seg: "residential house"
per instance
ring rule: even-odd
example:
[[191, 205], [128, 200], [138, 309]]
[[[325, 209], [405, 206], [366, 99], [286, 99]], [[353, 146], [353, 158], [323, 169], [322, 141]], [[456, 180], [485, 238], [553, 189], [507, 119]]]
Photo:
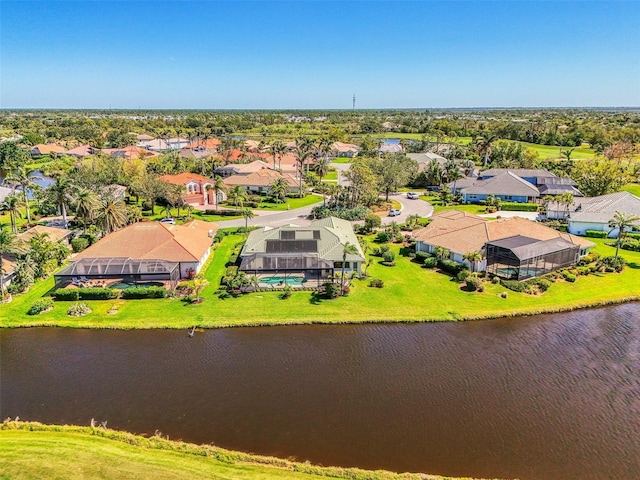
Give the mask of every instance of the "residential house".
[[218, 151], [221, 144], [220, 140], [216, 138], [209, 138], [205, 139], [197, 138], [187, 144], [183, 149], [193, 150], [198, 151], [205, 150]]
[[[291, 224], [275, 228], [265, 227], [251, 231], [240, 255], [241, 261], [240, 270], [249, 274], [273, 276], [297, 274], [308, 280], [319, 280], [333, 275], [341, 271], [344, 265], [345, 272], [353, 272], [360, 273], [365, 257], [350, 222], [333, 217], [313, 221], [307, 228]], [[347, 243], [356, 247], [357, 253], [346, 255], [346, 260], [343, 266], [344, 249]]]
[[115, 148], [108, 148], [102, 149], [102, 152], [112, 157], [117, 158], [130, 159], [136, 159], [140, 158], [145, 159], [157, 157], [159, 154], [156, 152], [150, 151], [143, 148], [138, 147], [134, 146], [125, 146], [127, 147]]
[[342, 157], [353, 158], [358, 154], [361, 149], [358, 145], [351, 144], [335, 141], [331, 147], [333, 157]]
[[203, 205], [216, 204], [224, 199], [222, 192], [218, 192], [218, 201], [214, 200], [213, 182], [211, 179], [195, 173], [185, 172], [178, 174], [166, 174], [159, 177], [159, 180], [174, 185], [179, 185], [184, 186], [185, 192], [182, 196], [183, 201], [188, 204], [197, 205]]
[[38, 144], [34, 146], [30, 149], [30, 156], [41, 156], [53, 154], [63, 154], [67, 151], [65, 148], [53, 143], [51, 144]]
[[216, 174], [221, 176], [224, 178], [234, 175], [247, 175], [261, 170], [272, 169], [272, 166], [264, 161], [260, 160], [256, 160], [252, 162], [243, 164], [239, 163], [228, 164], [222, 167], [218, 167], [215, 171]]
[[185, 147], [189, 142], [187, 139], [181, 138], [170, 138], [164, 139], [160, 138], [156, 138], [156, 139], [144, 141], [139, 141], [136, 145], [137, 147], [157, 152], [164, 151], [179, 150]]
[[[594, 230], [607, 232], [608, 236], [613, 238], [618, 236], [618, 230], [609, 228], [609, 223], [617, 211], [630, 215], [640, 216], [640, 198], [628, 192], [618, 192], [595, 197], [576, 198], [572, 205], [565, 205], [555, 202], [549, 203], [547, 207], [547, 218], [568, 219], [568, 232], [577, 235], [585, 235], [586, 230]], [[640, 221], [637, 226], [640, 227]]]
[[399, 153], [403, 153], [404, 151], [404, 147], [399, 143], [393, 143], [383, 142], [378, 149], [379, 152], [384, 154], [385, 153], [394, 154]]
[[[495, 259], [487, 257], [487, 245], [492, 242], [500, 248], [513, 248], [529, 246], [526, 254], [521, 250], [515, 253], [527, 261], [541, 257], [542, 266], [528, 267], [522, 270], [501, 270], [497, 268], [491, 272], [510, 279], [515, 274], [518, 279], [539, 275], [560, 267], [560, 263], [555, 262], [554, 254], [568, 250], [572, 252], [571, 262], [576, 263], [579, 257], [585, 255], [594, 244], [586, 239], [567, 233], [557, 231], [542, 224], [518, 217], [494, 220], [490, 220], [462, 211], [450, 210], [433, 214], [431, 223], [424, 228], [414, 231], [413, 235], [416, 240], [416, 250], [434, 254], [437, 247], [442, 247], [449, 251], [451, 260], [470, 266], [469, 262], [463, 258], [466, 253], [478, 251], [485, 253], [485, 259], [473, 266], [476, 271], [487, 270], [489, 266], [496, 264]], [[495, 242], [515, 237], [524, 237], [501, 244]], [[531, 258], [523, 258], [530, 254]], [[567, 259], [560, 254], [561, 259]]]
[[71, 265], [61, 272], [55, 275], [57, 285], [68, 283], [74, 278], [84, 277], [91, 279], [135, 281], [166, 280], [174, 282], [179, 278], [189, 278], [200, 271], [209, 256], [213, 238], [218, 227], [213, 223], [194, 220], [181, 225], [174, 225], [157, 222], [141, 222], [130, 225], [109, 234], [75, 256]]
[[270, 185], [277, 179], [283, 179], [286, 183], [288, 187], [287, 195], [293, 195], [299, 193], [299, 181], [293, 175], [286, 173], [282, 173], [268, 168], [264, 168], [247, 174], [241, 173], [224, 178], [224, 182], [228, 189], [237, 186], [242, 186], [246, 191], [257, 193], [264, 192], [268, 192]]
[[91, 145], [85, 144], [87, 145], [81, 145], [65, 152], [66, 155], [72, 156], [80, 159], [88, 157], [94, 155], [96, 151], [100, 151], [98, 149], [94, 149]]

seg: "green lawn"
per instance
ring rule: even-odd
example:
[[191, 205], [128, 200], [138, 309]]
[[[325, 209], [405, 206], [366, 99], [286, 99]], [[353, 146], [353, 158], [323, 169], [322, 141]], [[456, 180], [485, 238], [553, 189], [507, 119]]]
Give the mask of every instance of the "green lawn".
[[275, 210], [280, 211], [300, 208], [322, 202], [323, 198], [321, 195], [309, 194], [302, 198], [292, 197], [287, 197], [285, 203], [277, 204], [265, 201], [261, 202], [256, 210]]
[[338, 172], [334, 170], [333, 171], [329, 171], [323, 178], [323, 181], [337, 181], [338, 179]]
[[458, 210], [463, 211], [477, 215], [485, 213], [486, 206], [482, 205], [476, 204], [454, 205], [444, 206], [439, 205], [440, 201], [438, 196], [430, 195], [421, 195], [420, 199], [424, 200], [430, 203], [434, 206], [434, 213], [447, 210]]
[[[562, 158], [560, 151], [571, 149], [572, 147], [551, 146], [535, 144], [524, 142], [517, 142], [527, 147], [532, 149], [538, 153], [540, 159], [546, 159], [550, 158], [553, 159]], [[575, 160], [582, 159], [590, 159], [595, 157], [595, 152], [584, 144], [583, 146], [575, 148], [571, 156], [571, 158]]]
[[443, 478], [429, 475], [407, 474], [400, 475], [384, 471], [368, 471], [350, 468], [322, 467], [270, 457], [258, 456], [225, 450], [211, 445], [199, 446], [182, 442], [174, 442], [156, 437], [147, 438], [123, 432], [100, 428], [65, 426], [48, 426], [35, 423], [5, 422], [0, 425], [0, 478], [17, 480], [54, 479], [78, 480], [83, 479], [129, 479], [169, 480], [187, 479], [310, 480], [330, 477], [349, 479], [359, 478], [373, 480], [415, 479], [434, 480]]
[[353, 158], [345, 157], [336, 157], [338, 158], [333, 158], [331, 159], [331, 163], [335, 163], [342, 164], [352, 163], [354, 159]]
[[640, 184], [635, 183], [631, 183], [624, 186], [622, 188], [623, 191], [626, 191], [638, 197], [640, 197]]
[[[575, 284], [560, 282], [554, 284], [544, 295], [534, 296], [509, 291], [507, 300], [498, 295], [506, 289], [498, 285], [488, 284], [484, 293], [471, 293], [460, 290], [459, 285], [443, 274], [428, 270], [402, 256], [398, 256], [395, 267], [382, 266], [376, 256], [368, 272], [372, 278], [382, 279], [386, 285], [381, 289], [368, 287], [368, 280], [355, 280], [351, 293], [345, 297], [332, 300], [317, 300], [308, 292], [296, 292], [287, 300], [280, 299], [277, 292], [261, 292], [223, 300], [214, 295], [218, 281], [225, 271], [225, 264], [234, 246], [243, 240], [244, 236], [232, 235], [223, 239], [205, 273], [211, 284], [203, 291], [204, 303], [197, 305], [186, 304], [177, 299], [123, 300], [117, 301], [89, 301], [93, 313], [79, 319], [65, 315], [70, 302], [57, 302], [52, 311], [35, 317], [26, 316], [26, 312], [33, 302], [53, 288], [53, 279], [39, 282], [27, 293], [16, 297], [0, 311], [0, 326], [11, 327], [18, 326], [55, 325], [71, 327], [126, 328], [187, 328], [193, 325], [212, 328], [225, 326], [360, 322], [373, 321], [445, 321], [493, 317], [570, 309], [640, 298], [640, 253], [624, 251], [620, 253], [632, 264], [621, 274], [593, 275], [579, 278]], [[615, 248], [605, 245], [604, 240], [594, 238], [598, 251], [604, 255], [613, 255]], [[118, 313], [111, 315], [106, 313], [114, 304], [118, 304]], [[398, 252], [400, 247], [393, 244], [392, 249]]]

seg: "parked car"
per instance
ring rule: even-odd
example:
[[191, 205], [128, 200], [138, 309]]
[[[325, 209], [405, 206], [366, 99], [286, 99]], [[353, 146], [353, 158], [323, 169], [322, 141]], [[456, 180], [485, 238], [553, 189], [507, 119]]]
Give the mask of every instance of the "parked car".
[[161, 223], [163, 223], [175, 225], [176, 223], [175, 219], [171, 218], [164, 218], [158, 221]]
[[388, 216], [394, 217], [395, 216], [399, 216], [401, 213], [399, 209], [391, 209], [389, 212]]
[[406, 195], [407, 198], [410, 199], [419, 199], [419, 195], [417, 193], [413, 192], [408, 192]]

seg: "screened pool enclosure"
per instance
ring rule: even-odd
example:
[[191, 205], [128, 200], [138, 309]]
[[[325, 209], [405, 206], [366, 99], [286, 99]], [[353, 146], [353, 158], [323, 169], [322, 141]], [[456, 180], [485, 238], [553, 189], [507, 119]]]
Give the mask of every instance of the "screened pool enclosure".
[[569, 241], [559, 237], [543, 241], [520, 235], [486, 243], [487, 272], [506, 279], [522, 280], [543, 275], [557, 269], [578, 263], [580, 252], [580, 246]]

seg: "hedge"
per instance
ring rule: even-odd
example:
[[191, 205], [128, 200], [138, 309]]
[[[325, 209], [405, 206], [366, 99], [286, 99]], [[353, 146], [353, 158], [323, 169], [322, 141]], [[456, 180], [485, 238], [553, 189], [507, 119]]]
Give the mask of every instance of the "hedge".
[[608, 232], [604, 231], [587, 229], [586, 231], [585, 229], [585, 235], [586, 237], [595, 238], [605, 238], [608, 236]]
[[79, 294], [78, 289], [66, 289], [57, 289], [53, 294], [56, 301], [75, 301], [79, 300]]
[[242, 215], [242, 211], [238, 210], [228, 210], [208, 209], [203, 213], [206, 215], [228, 216], [240, 216]]
[[534, 203], [529, 203], [507, 202], [501, 202], [500, 207], [501, 211], [520, 211], [533, 212], [537, 212], [539, 205]]
[[77, 288], [75, 289], [58, 289], [54, 292], [55, 300], [60, 301], [94, 300], [103, 300], [114, 299], [118, 297], [118, 291], [110, 288]]
[[121, 292], [121, 298], [126, 299], [138, 299], [161, 298], [167, 298], [167, 292], [164, 287], [154, 286], [150, 287], [131, 287], [126, 289]]
[[439, 262], [438, 263], [439, 268], [444, 271], [452, 275], [456, 275], [463, 270], [467, 269], [467, 266], [454, 261], [445, 259]]

